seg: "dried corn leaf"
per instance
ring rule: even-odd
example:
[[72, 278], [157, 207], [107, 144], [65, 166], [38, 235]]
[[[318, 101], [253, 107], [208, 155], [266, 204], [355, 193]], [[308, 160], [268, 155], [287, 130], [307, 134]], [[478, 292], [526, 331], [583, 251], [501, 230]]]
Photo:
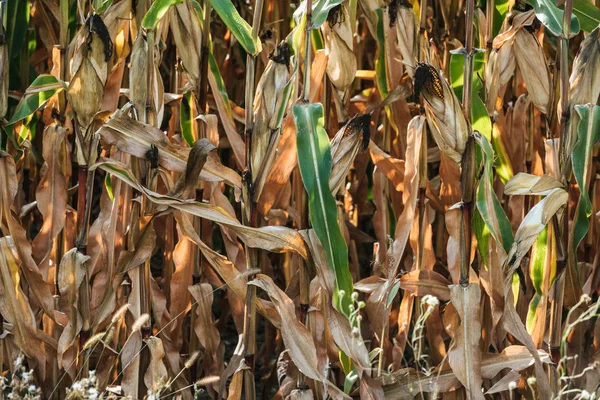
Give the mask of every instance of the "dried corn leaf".
[[535, 195], [546, 196], [553, 190], [557, 188], [565, 188], [558, 180], [551, 176], [547, 175], [539, 176], [526, 173], [520, 172], [507, 182], [505, 186], [504, 193], [509, 196], [514, 195]]
[[70, 311], [68, 324], [65, 327], [58, 341], [58, 351], [57, 356], [59, 365], [66, 369], [72, 367], [63, 361], [65, 354], [74, 343], [83, 325], [83, 321], [79, 306], [79, 289], [85, 277], [85, 262], [89, 260], [89, 256], [85, 256], [73, 248], [64, 255], [59, 266], [58, 285], [62, 298], [66, 300], [66, 305]]
[[57, 126], [49, 126], [44, 130], [43, 145], [43, 153], [44, 163], [40, 171], [40, 180], [36, 190], [37, 206], [44, 219], [41, 229], [33, 241], [33, 257], [38, 263], [42, 263], [50, 254], [55, 239], [64, 227], [68, 197], [67, 186], [67, 167], [69, 160], [65, 141], [67, 133], [65, 128]]
[[298, 369], [307, 377], [316, 381], [325, 384], [328, 392], [331, 397], [335, 399], [349, 398], [333, 384], [329, 383], [323, 371], [318, 368], [316, 350], [314, 342], [309, 330], [302, 324], [298, 320], [295, 313], [295, 306], [291, 299], [280, 289], [275, 284], [271, 278], [260, 273], [250, 284], [258, 287], [264, 290], [274, 304], [282, 319], [281, 333], [285, 346]]
[[142, 193], [151, 201], [162, 206], [167, 206], [186, 213], [210, 220], [216, 223], [233, 229], [244, 242], [249, 246], [277, 252], [294, 251], [303, 257], [307, 257], [306, 248], [299, 233], [289, 228], [274, 226], [270, 226], [259, 228], [252, 228], [243, 225], [234, 217], [221, 208], [200, 202], [182, 200], [154, 192], [142, 186], [128, 169], [122, 164], [110, 159], [101, 158], [98, 163], [90, 167], [90, 170], [101, 169], [118, 178]]
[[42, 363], [38, 366], [45, 369], [45, 353], [41, 347], [42, 345], [37, 336], [36, 320], [28, 300], [20, 286], [21, 275], [19, 271], [19, 260], [14, 241], [11, 236], [0, 237], [0, 296], [3, 300], [0, 303], [0, 312], [6, 323], [12, 324], [12, 333], [19, 348], [24, 353], [29, 357], [37, 360]]
[[[460, 382], [446, 361], [441, 367], [435, 370], [429, 375], [422, 374], [411, 368], [406, 368], [396, 371], [391, 375], [382, 378], [385, 393], [388, 398], [402, 398], [411, 399], [421, 392], [436, 393], [449, 391], [460, 386]], [[493, 378], [501, 371], [508, 368], [514, 371], [521, 371], [533, 365], [534, 359], [525, 346], [513, 345], [507, 347], [499, 354], [483, 354], [481, 362], [481, 374], [483, 378], [489, 379]], [[550, 357], [544, 352], [540, 350], [544, 363], [551, 363]]]
[[506, 279], [511, 279], [511, 273], [513, 269], [518, 267], [522, 259], [527, 253], [536, 239], [539, 233], [543, 230], [550, 220], [566, 203], [568, 199], [568, 193], [564, 190], [560, 188], [555, 188], [548, 195], [532, 208], [522, 221], [515, 235], [514, 242], [507, 256], [507, 267], [509, 272]]
[[145, 341], [150, 353], [150, 359], [147, 370], [144, 375], [144, 382], [149, 391], [156, 392], [160, 390], [167, 383], [168, 375], [167, 370], [162, 360], [165, 355], [165, 352], [162, 340], [155, 336], [151, 336]]
[[[185, 170], [190, 149], [176, 145], [170, 142], [164, 133], [155, 127], [136, 121], [121, 110], [117, 110], [98, 132], [105, 142], [115, 146], [120, 150], [144, 159], [153, 146], [157, 148], [159, 165], [170, 171], [182, 172]], [[224, 181], [237, 188], [241, 188], [241, 179], [237, 173], [221, 164], [216, 154], [209, 155], [209, 157], [200, 174], [200, 179], [208, 181]]]
[[422, 297], [426, 295], [431, 295], [436, 297], [443, 301], [449, 301], [451, 297], [449, 288], [450, 282], [439, 273], [429, 270], [414, 270], [400, 277], [400, 287], [404, 290], [412, 293], [417, 296]]
[[481, 389], [482, 387], [482, 371], [480, 346], [481, 332], [480, 307], [480, 288], [478, 283], [471, 283], [466, 286], [460, 285], [454, 285], [450, 286], [452, 304], [454, 305], [458, 313], [460, 320], [460, 324], [455, 333], [453, 344], [448, 352], [448, 357], [449, 363], [455, 375], [465, 388], [467, 392], [467, 397], [471, 399], [484, 399]]

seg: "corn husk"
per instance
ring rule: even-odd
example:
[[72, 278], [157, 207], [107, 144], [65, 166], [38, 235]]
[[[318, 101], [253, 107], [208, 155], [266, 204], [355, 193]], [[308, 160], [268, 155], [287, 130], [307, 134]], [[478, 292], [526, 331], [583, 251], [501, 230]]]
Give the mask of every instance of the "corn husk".
[[201, 46], [202, 35], [199, 18], [192, 5], [191, 1], [187, 0], [185, 2], [172, 6], [169, 11], [170, 26], [174, 41], [188, 78], [194, 89], [199, 90], [201, 75], [200, 68]]
[[289, 63], [290, 57], [288, 44], [283, 41], [273, 52], [270, 56], [270, 60], [257, 85], [253, 108], [254, 110], [254, 126], [252, 134], [252, 165], [253, 179], [255, 180], [266, 158], [271, 140], [272, 132], [280, 128], [279, 124], [278, 111], [286, 100], [282, 93], [290, 78]]
[[140, 118], [144, 121], [148, 121], [147, 114], [148, 110], [154, 113], [155, 117], [153, 121], [154, 126], [160, 127], [164, 112], [164, 88], [162, 79], [158, 70], [158, 52], [155, 47], [154, 65], [152, 68], [152, 84], [150, 88], [148, 77], [149, 52], [147, 39], [143, 34], [139, 34], [134, 43], [131, 57], [129, 77], [130, 87], [130, 98]]
[[353, 164], [356, 156], [361, 150], [365, 150], [369, 146], [371, 117], [368, 113], [364, 115], [359, 115], [351, 119], [345, 126], [340, 129], [331, 141], [332, 170], [329, 181], [330, 188], [334, 196], [340, 191], [345, 181], [345, 179]]
[[412, 7], [405, 5], [400, 5], [397, 10], [397, 15], [395, 23], [398, 43], [404, 64], [405, 70], [411, 78], [414, 77], [414, 69], [415, 71], [417, 61], [415, 56], [417, 53], [417, 17]]
[[77, 137], [77, 160], [80, 165], [87, 164], [89, 147], [91, 140], [91, 135], [87, 132], [97, 112], [101, 110], [104, 89], [108, 74], [108, 61], [112, 58], [113, 44], [103, 20], [99, 16], [94, 14], [86, 22], [74, 40], [74, 46], [71, 67], [72, 76], [67, 92], [67, 97], [75, 114], [76, 119], [79, 126], [79, 133]]
[[342, 5], [331, 10], [327, 21], [322, 28], [325, 40], [326, 53], [329, 57], [326, 71], [328, 76], [335, 88], [341, 91], [345, 90], [353, 82], [357, 68], [357, 64], [356, 57], [353, 50], [353, 28], [350, 23], [350, 20], [347, 8]]
[[544, 53], [542, 48], [534, 34], [525, 29], [521, 29], [516, 33], [514, 43], [514, 49], [515, 59], [527, 87], [528, 93], [532, 101], [541, 112], [548, 113], [550, 98], [551, 82], [550, 75]]
[[513, 49], [513, 41], [506, 41], [500, 49], [491, 51], [489, 57], [485, 72], [486, 78], [486, 92], [487, 96], [486, 103], [487, 110], [491, 115], [496, 109], [496, 102], [500, 88], [507, 83], [512, 76], [516, 67], [516, 64]]
[[440, 76], [433, 66], [423, 63], [418, 63], [415, 72], [415, 92], [423, 95], [427, 121], [433, 137], [441, 151], [460, 165], [469, 135], [469, 127], [460, 103], [447, 81]]

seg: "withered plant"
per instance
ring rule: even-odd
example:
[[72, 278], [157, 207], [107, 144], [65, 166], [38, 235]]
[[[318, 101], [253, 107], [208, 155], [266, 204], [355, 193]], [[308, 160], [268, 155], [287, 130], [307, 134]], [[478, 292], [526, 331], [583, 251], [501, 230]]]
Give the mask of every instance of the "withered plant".
[[1, 0], [0, 5], [0, 377], [2, 398], [51, 399], [243, 399], [413, 399], [461, 398], [474, 399], [596, 399], [600, 394], [600, 157], [600, 12], [597, 1], [501, 0], [297, 0]]

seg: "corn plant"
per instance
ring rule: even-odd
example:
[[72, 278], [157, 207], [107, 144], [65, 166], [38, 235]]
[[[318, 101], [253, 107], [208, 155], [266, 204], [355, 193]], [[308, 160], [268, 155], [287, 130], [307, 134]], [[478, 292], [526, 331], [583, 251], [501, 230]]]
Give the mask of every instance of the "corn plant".
[[600, 198], [598, 145], [600, 136], [600, 10], [592, 0], [503, 0], [301, 0], [297, 1], [179, 0], [1, 0], [0, 5], [0, 379], [2, 397], [36, 399], [201, 399], [495, 398], [594, 399], [600, 395]]

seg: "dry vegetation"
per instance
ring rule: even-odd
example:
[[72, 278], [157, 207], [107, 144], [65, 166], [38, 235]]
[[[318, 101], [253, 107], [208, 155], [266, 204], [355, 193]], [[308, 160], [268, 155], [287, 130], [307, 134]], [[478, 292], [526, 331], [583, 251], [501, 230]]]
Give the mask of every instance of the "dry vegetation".
[[2, 0], [0, 42], [0, 355], [3, 399], [183, 398], [370, 399], [596, 398], [600, 393], [600, 184], [598, 148], [600, 137], [600, 8], [586, 0], [442, 0], [304, 0], [300, 2], [252, 0]]

